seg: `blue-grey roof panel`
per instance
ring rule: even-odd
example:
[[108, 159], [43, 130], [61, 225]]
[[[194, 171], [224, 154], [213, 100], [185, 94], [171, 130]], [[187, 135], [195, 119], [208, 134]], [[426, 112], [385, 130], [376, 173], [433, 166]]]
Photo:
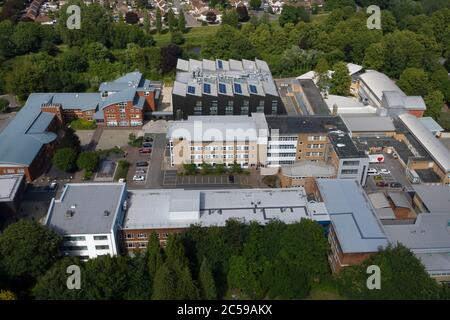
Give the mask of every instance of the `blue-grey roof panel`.
[[134, 101], [134, 99], [136, 92], [136, 88], [128, 88], [128, 89], [118, 92], [110, 94], [102, 103], [101, 106], [102, 109], [110, 105], [119, 103], [123, 102]]
[[50, 124], [53, 120], [55, 116], [55, 114], [47, 112], [41, 112], [40, 114], [32, 125], [27, 131], [26, 133], [41, 133], [45, 131], [46, 131]]
[[63, 108], [68, 110], [72, 109], [89, 110], [95, 110], [98, 104], [102, 101], [101, 97], [99, 93], [55, 93], [52, 102], [61, 104]]
[[374, 209], [364, 191], [356, 180], [346, 179], [318, 179], [317, 184], [328, 211], [341, 245], [344, 252], [350, 253], [363, 252], [373, 252], [377, 251], [379, 246], [384, 246], [388, 244], [387, 240], [380, 223], [377, 219]]

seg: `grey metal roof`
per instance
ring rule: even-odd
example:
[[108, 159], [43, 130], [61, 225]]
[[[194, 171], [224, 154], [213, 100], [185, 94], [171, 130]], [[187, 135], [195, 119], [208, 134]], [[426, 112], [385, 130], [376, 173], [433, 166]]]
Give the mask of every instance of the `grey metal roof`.
[[394, 81], [384, 74], [380, 72], [373, 70], [368, 70], [359, 76], [362, 81], [368, 86], [378, 99], [380, 101], [382, 100], [382, 96], [384, 91], [396, 91], [400, 92], [404, 94], [402, 90], [396, 85]]
[[43, 145], [56, 139], [56, 134], [45, 131], [55, 116], [49, 113], [43, 113], [41, 110], [41, 105], [50, 101], [53, 94], [43, 93], [33, 93], [28, 98], [27, 102], [8, 125], [0, 134], [0, 164], [4, 165], [15, 164], [27, 166], [31, 164], [41, 149]]
[[316, 181], [322, 198], [330, 215], [331, 220], [342, 250], [345, 253], [353, 253], [376, 252], [381, 247], [387, 246], [388, 242], [380, 223], [377, 218], [374, 209], [361, 186], [356, 180], [340, 179], [317, 179]]
[[395, 132], [395, 127], [393, 121], [390, 117], [376, 116], [362, 116], [360, 115], [356, 116], [346, 115], [342, 115], [342, 117], [347, 126], [350, 131], [355, 132]]
[[419, 214], [416, 220], [415, 224], [389, 225], [384, 225], [384, 229], [389, 239], [392, 243], [400, 242], [409, 248], [420, 253], [431, 251], [444, 249], [450, 253], [450, 228], [449, 224], [450, 220], [450, 212], [434, 213], [427, 213]]
[[122, 102], [133, 101], [135, 97], [136, 93], [136, 88], [132, 87], [131, 87], [124, 90], [110, 94], [104, 100], [101, 104], [101, 108], [103, 109], [108, 106]]
[[[98, 234], [109, 233], [119, 216], [122, 209], [121, 202], [126, 192], [126, 185], [123, 183], [81, 183], [79, 184], [67, 184], [60, 198], [52, 201], [47, 214], [46, 221], [46, 225], [50, 227], [60, 234], [68, 235], [85, 234]], [[69, 209], [74, 212], [73, 217], [67, 217], [66, 213]], [[109, 216], [105, 216], [105, 211], [109, 212]]]
[[450, 210], [450, 187], [441, 185], [424, 185], [421, 184], [417, 185], [412, 185], [414, 190], [431, 213], [432, 212], [444, 212]]
[[391, 200], [396, 207], [411, 208], [411, 201], [406, 195], [404, 192], [397, 192], [392, 191], [388, 192], [388, 195]]
[[408, 129], [411, 133], [420, 143], [427, 151], [430, 155], [445, 172], [450, 172], [450, 151], [429, 131], [417, 117], [408, 113], [400, 114], [399, 118]]
[[63, 109], [70, 109], [91, 110], [95, 110], [100, 102], [102, 101], [101, 97], [99, 93], [54, 93], [52, 100], [53, 103], [62, 105]]
[[377, 192], [369, 194], [368, 195], [368, 196], [372, 204], [375, 209], [386, 208], [390, 208], [390, 204], [387, 198], [383, 192]]
[[421, 117], [423, 118], [419, 118], [419, 120], [428, 130], [434, 134], [441, 132], [445, 131], [444, 130], [432, 117]]
[[124, 90], [130, 87], [134, 87], [136, 88], [140, 86], [142, 81], [143, 81], [142, 73], [141, 73], [137, 71], [129, 73], [128, 73], [123, 76], [116, 79], [110, 82], [105, 82], [101, 83], [99, 87], [99, 91], [115, 92]]

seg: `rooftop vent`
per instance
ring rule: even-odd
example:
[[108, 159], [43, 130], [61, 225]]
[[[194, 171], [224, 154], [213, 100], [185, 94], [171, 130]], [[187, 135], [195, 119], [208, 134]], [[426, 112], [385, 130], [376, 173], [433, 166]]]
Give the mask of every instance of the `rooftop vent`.
[[337, 146], [337, 147], [342, 148], [340, 147], [345, 147], [345, 144], [338, 143]]
[[75, 212], [72, 210], [67, 210], [65, 214], [66, 218], [72, 218]]
[[72, 204], [74, 205], [71, 205], [71, 209], [75, 209], [76, 208], [76, 204]]
[[109, 217], [110, 213], [110, 211], [106, 210], [104, 212], [104, 217]]

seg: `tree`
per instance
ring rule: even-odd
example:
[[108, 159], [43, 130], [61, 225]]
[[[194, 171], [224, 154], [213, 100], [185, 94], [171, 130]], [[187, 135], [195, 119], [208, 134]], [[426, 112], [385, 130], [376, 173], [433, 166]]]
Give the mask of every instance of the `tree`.
[[157, 270], [155, 275], [153, 289], [152, 299], [157, 300], [171, 300], [176, 299], [176, 276], [173, 270], [165, 263]]
[[363, 63], [364, 68], [369, 69], [379, 70], [383, 70], [384, 60], [384, 48], [382, 44], [380, 43], [373, 43], [366, 49], [364, 58]]
[[53, 157], [52, 161], [55, 166], [59, 169], [66, 172], [72, 172], [76, 167], [77, 153], [74, 149], [70, 148], [61, 148], [56, 151]]
[[74, 130], [71, 128], [66, 128], [65, 131], [64, 136], [60, 142], [60, 148], [69, 148], [73, 149], [78, 153], [80, 149], [80, 141]]
[[261, 5], [261, 0], [250, 0], [250, 4], [249, 2], [251, 8], [255, 10], [256, 10], [260, 9]]
[[348, 96], [350, 92], [351, 78], [347, 66], [344, 62], [339, 62], [334, 65], [334, 72], [330, 81], [331, 88], [330, 89], [330, 94], [345, 96]]
[[317, 85], [321, 92], [325, 92], [330, 85], [329, 70], [330, 69], [327, 60], [324, 58], [320, 58], [322, 59], [319, 59], [315, 69], [315, 71], [317, 75]]
[[435, 90], [437, 91], [433, 91], [426, 95], [424, 99], [427, 107], [427, 109], [425, 113], [427, 116], [430, 116], [436, 120], [438, 120], [442, 110], [443, 104], [444, 96], [441, 91]]
[[286, 23], [291, 23], [296, 24], [301, 21], [308, 22], [310, 21], [310, 16], [309, 14], [304, 7], [296, 7], [289, 5], [284, 5], [281, 14], [279, 18], [279, 23], [283, 28]]
[[429, 81], [427, 73], [423, 69], [417, 68], [406, 68], [402, 73], [398, 82], [397, 83], [400, 88], [408, 95], [417, 95], [424, 96], [428, 93]]
[[146, 256], [138, 252], [133, 258], [128, 260], [128, 287], [123, 297], [128, 300], [150, 300], [152, 295], [152, 280], [149, 275], [147, 261], [148, 263]]
[[40, 28], [32, 23], [20, 22], [15, 27], [11, 39], [16, 49], [16, 54], [20, 55], [40, 50], [41, 40]]
[[61, 237], [51, 230], [34, 221], [25, 220], [21, 220], [8, 226], [0, 237], [0, 266], [9, 277], [36, 278], [44, 273], [55, 261], [58, 253], [58, 249], [61, 242]]
[[159, 9], [156, 10], [156, 15], [155, 20], [156, 20], [155, 24], [156, 30], [158, 34], [161, 33], [162, 29], [162, 20], [161, 13]]
[[151, 27], [152, 27], [150, 19], [148, 14], [145, 14], [144, 17], [144, 22], [143, 24], [144, 30], [148, 35], [151, 34]]
[[169, 31], [172, 32], [176, 29], [177, 24], [177, 20], [174, 13], [172, 9], [170, 8], [167, 14], [167, 22], [169, 27]]
[[237, 28], [239, 25], [239, 17], [236, 11], [237, 10], [228, 10], [224, 12], [222, 16], [222, 25], [228, 25], [232, 27]]
[[163, 73], [167, 73], [175, 69], [177, 62], [178, 58], [181, 58], [182, 54], [182, 49], [178, 46], [175, 44], [170, 44], [166, 46], [161, 48], [161, 57], [160, 66], [161, 70]]
[[[439, 286], [437, 282], [430, 278], [423, 265], [414, 255], [410, 250], [400, 244], [395, 247], [388, 247], [376, 253], [361, 264], [344, 268], [341, 272], [338, 279], [338, 287], [341, 294], [351, 299], [362, 299], [366, 300], [379, 299], [385, 300], [390, 299], [438, 299], [440, 294]], [[380, 290], [371, 290], [367, 288], [367, 267], [371, 265], [375, 265], [379, 267], [381, 272], [382, 284]]]
[[125, 15], [125, 22], [129, 24], [137, 24], [139, 21], [139, 17], [136, 13], [132, 11], [127, 11]]
[[83, 299], [96, 300], [100, 300], [123, 299], [129, 287], [129, 279], [128, 268], [129, 257], [120, 256], [112, 257], [108, 255], [104, 255], [96, 258], [88, 260], [84, 266], [83, 287]]
[[178, 23], [178, 30], [183, 33], [186, 32], [186, 19], [184, 13], [184, 12], [181, 8], [179, 12]]
[[60, 300], [81, 299], [81, 290], [72, 290], [67, 288], [67, 268], [72, 265], [75, 265], [80, 267], [81, 276], [84, 276], [83, 266], [77, 257], [65, 257], [54, 264], [47, 270], [43, 276], [39, 278], [32, 290], [32, 293], [36, 300]]
[[201, 297], [204, 299], [209, 300], [213, 300], [217, 299], [217, 294], [216, 287], [214, 279], [211, 268], [210, 267], [206, 258], [204, 258], [201, 264], [199, 274], [199, 283], [201, 290]]
[[97, 166], [99, 162], [100, 158], [97, 152], [93, 151], [87, 151], [80, 153], [77, 160], [76, 159], [76, 164], [78, 168], [83, 169], [90, 172], [94, 171]]
[[238, 5], [236, 9], [236, 12], [238, 16], [238, 21], [241, 22], [246, 22], [250, 19], [247, 8], [245, 5]]
[[161, 266], [164, 263], [163, 258], [160, 246], [158, 237], [156, 233], [152, 233], [150, 236], [147, 246], [147, 254], [148, 264], [147, 262], [150, 278], [154, 278], [157, 271]]

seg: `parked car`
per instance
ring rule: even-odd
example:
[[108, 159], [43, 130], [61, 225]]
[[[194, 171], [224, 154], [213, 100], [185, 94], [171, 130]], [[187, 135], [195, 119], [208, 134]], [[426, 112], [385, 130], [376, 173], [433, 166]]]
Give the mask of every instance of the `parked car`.
[[376, 183], [376, 186], [379, 187], [387, 187], [389, 184], [388, 183], [383, 181], [380, 181]]
[[398, 159], [398, 154], [395, 152], [393, 152], [392, 155], [394, 159]]
[[146, 161], [142, 161], [144, 162], [138, 162], [136, 163], [136, 167], [146, 167], [148, 166], [148, 162]]
[[397, 182], [391, 182], [390, 185], [391, 188], [402, 188], [403, 186], [401, 183]]
[[143, 141], [146, 142], [152, 142], [155, 140], [153, 138], [149, 137], [144, 137]]
[[133, 181], [145, 181], [145, 177], [141, 175], [134, 175], [133, 177]]
[[368, 175], [371, 176], [377, 175], [378, 173], [377, 169], [373, 168], [369, 168], [368, 171]]
[[136, 170], [135, 173], [138, 174], [144, 174], [147, 172], [145, 171], [147, 170], [140, 168]]
[[58, 184], [57, 182], [53, 182], [49, 185], [49, 189], [52, 190], [53, 190], [57, 189], [58, 185]]
[[139, 151], [139, 153], [144, 153], [146, 154], [151, 153], [151, 148], [140, 148]]
[[390, 174], [390, 170], [383, 168], [381, 169], [380, 169], [379, 173], [382, 174]]
[[149, 142], [144, 142], [142, 145], [143, 148], [152, 148], [152, 144]]
[[234, 183], [235, 180], [233, 175], [229, 175], [228, 178], [228, 182], [230, 183]]

